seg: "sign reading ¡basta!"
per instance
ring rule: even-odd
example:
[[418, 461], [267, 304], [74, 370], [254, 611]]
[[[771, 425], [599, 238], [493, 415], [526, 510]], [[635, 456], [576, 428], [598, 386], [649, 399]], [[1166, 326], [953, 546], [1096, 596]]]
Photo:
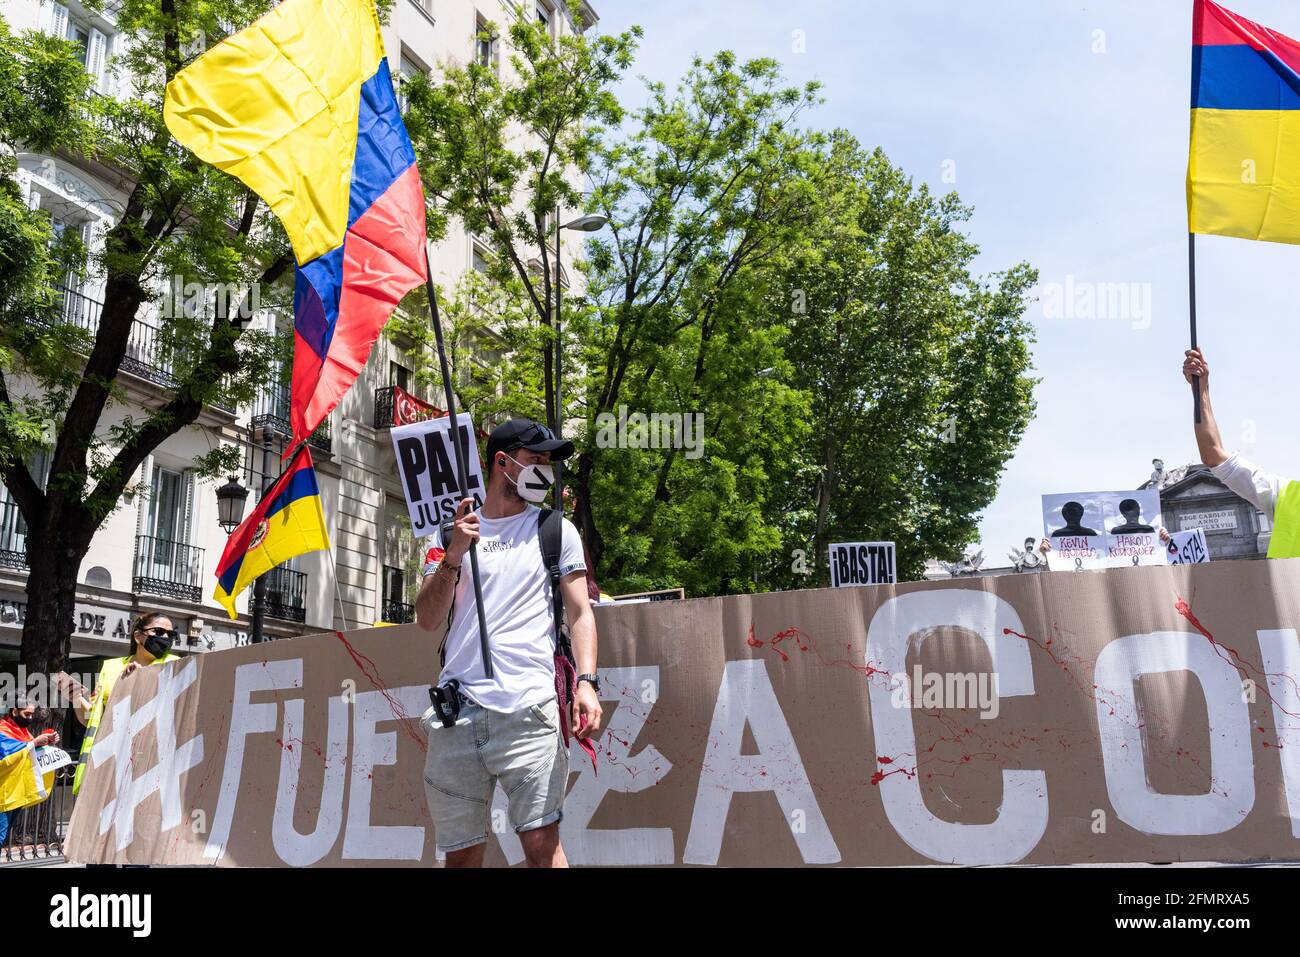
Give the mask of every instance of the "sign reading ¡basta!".
[[[1043, 574], [597, 607], [606, 726], [599, 738], [600, 768], [576, 759], [560, 832], [570, 861], [590, 865], [984, 864], [1296, 858], [1300, 850], [1300, 637], [1300, 560], [1125, 568], [1083, 575]], [[269, 866], [434, 864], [434, 839], [422, 787], [426, 735], [418, 722], [435, 672], [428, 634], [410, 625], [315, 636], [212, 653], [138, 671], [120, 681], [99, 731], [71, 824], [67, 855], [77, 861]], [[509, 828], [489, 834], [488, 863], [522, 861], [519, 839]]]

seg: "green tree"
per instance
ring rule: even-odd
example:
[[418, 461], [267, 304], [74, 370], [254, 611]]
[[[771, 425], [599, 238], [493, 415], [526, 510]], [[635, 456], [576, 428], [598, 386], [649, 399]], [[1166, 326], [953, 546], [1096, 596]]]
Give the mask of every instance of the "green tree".
[[[652, 82], [645, 105], [632, 112], [626, 128], [598, 140], [591, 205], [610, 219], [609, 237], [590, 242], [585, 398], [589, 430], [576, 462], [576, 507], [589, 551], [612, 585], [690, 583], [693, 594], [752, 589], [755, 563], [779, 544], [769, 510], [774, 488], [791, 468], [792, 443], [807, 426], [801, 403], [782, 382], [782, 321], [761, 308], [762, 270], [800, 240], [815, 204], [810, 175], [817, 160], [815, 140], [796, 126], [801, 115], [817, 101], [817, 85], [786, 86], [777, 62], [763, 58], [742, 63], [730, 52], [697, 59], [674, 87]], [[610, 448], [600, 442], [598, 424], [623, 410], [703, 415], [706, 445], [702, 457], [686, 458], [686, 449]]]
[[[1034, 413], [1029, 344], [1033, 331], [1022, 315], [1037, 274], [1024, 263], [983, 281], [969, 271], [979, 248], [957, 228], [970, 216], [955, 194], [938, 197], [914, 183], [879, 150], [866, 151], [847, 133], [835, 133], [817, 175], [818, 217], [806, 243], [794, 251], [770, 286], [768, 308], [790, 316], [789, 355], [800, 357], [791, 383], [812, 397], [809, 459], [783, 489], [788, 551], [799, 547], [824, 560], [830, 541], [896, 540], [900, 580], [918, 578], [927, 557], [954, 558], [977, 537], [977, 517], [993, 498], [1000, 474]], [[808, 585], [783, 556], [768, 578], [776, 586]], [[829, 583], [826, 563], [818, 561], [818, 582]]]
[[[21, 650], [23, 663], [38, 672], [60, 667], [69, 651], [77, 574], [95, 532], [114, 509], [145, 458], [169, 437], [193, 424], [206, 404], [229, 407], [247, 402], [273, 375], [283, 352], [267, 334], [248, 328], [252, 299], [217, 296], [206, 308], [177, 312], [159, 329], [158, 356], [169, 368], [175, 386], [159, 408], [122, 416], [109, 413], [126, 399], [118, 377], [141, 308], [170, 306], [172, 280], [259, 291], [263, 308], [288, 295], [276, 282], [289, 274], [293, 259], [266, 206], [235, 180], [201, 163], [173, 142], [162, 120], [163, 85], [197, 52], [264, 13], [271, 3], [120, 0], [116, 16], [125, 51], [112, 65], [125, 96], [93, 96], [74, 44], [36, 32], [14, 33], [0, 24], [0, 136], [4, 157], [0, 180], [0, 359], [0, 475], [27, 524], [28, 603]], [[133, 184], [115, 223], [92, 249], [76, 250], [56, 241], [49, 217], [22, 207], [13, 158], [18, 149], [87, 155], [127, 176]], [[94, 322], [67, 323], [69, 293], [63, 287], [69, 267], [103, 278], [103, 306]], [[49, 481], [44, 489], [26, 465], [29, 454], [43, 446], [50, 454]], [[220, 449], [201, 464], [209, 474], [231, 466], [231, 449]]]
[[[497, 65], [472, 62], [463, 67], [446, 66], [437, 82], [426, 76], [411, 77], [405, 84], [407, 127], [416, 150], [425, 189], [441, 203], [429, 216], [430, 236], [441, 238], [449, 218], [457, 218], [468, 232], [485, 240], [491, 248], [487, 274], [503, 287], [501, 294], [512, 300], [503, 307], [516, 314], [520, 305], [530, 310], [541, 333], [530, 338], [538, 369], [531, 377], [541, 389], [540, 418], [557, 427], [554, 385], [554, 319], [558, 290], [554, 243], [556, 219], [563, 209], [581, 209], [584, 200], [576, 183], [589, 167], [598, 124], [619, 122], [622, 113], [610, 88], [630, 63], [640, 30], [636, 28], [619, 36], [551, 35], [531, 17], [519, 17], [501, 37], [495, 24], [487, 24], [482, 40], [506, 44], [511, 75], [504, 81]], [[472, 289], [478, 300], [463, 303], [484, 313], [482, 287]]]

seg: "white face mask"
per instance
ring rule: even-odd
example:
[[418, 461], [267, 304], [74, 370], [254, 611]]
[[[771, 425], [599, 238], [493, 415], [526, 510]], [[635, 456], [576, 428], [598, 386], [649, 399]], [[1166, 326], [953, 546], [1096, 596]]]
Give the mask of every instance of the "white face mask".
[[544, 502], [555, 484], [554, 466], [547, 464], [536, 464], [524, 465], [508, 455], [506, 457], [519, 466], [521, 470], [516, 480], [516, 490], [524, 500], [535, 503]]

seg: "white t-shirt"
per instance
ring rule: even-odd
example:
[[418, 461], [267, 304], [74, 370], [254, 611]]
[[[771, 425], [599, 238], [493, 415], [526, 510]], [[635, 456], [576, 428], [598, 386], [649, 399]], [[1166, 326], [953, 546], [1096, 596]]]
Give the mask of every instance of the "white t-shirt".
[[1235, 450], [1228, 459], [1211, 469], [1212, 473], [1231, 490], [1264, 512], [1269, 521], [1273, 521], [1276, 504], [1283, 488], [1288, 483], [1279, 476], [1264, 472], [1256, 467]]
[[[455, 595], [452, 620], [445, 646], [446, 657], [438, 683], [458, 679], [463, 693], [479, 705], [490, 710], [510, 713], [555, 698], [554, 657], [556, 649], [550, 579], [545, 569], [538, 536], [541, 509], [527, 504], [520, 514], [490, 520], [479, 511], [480, 537], [476, 550], [494, 678], [486, 679], [481, 658], [477, 613], [468, 553], [464, 556]], [[565, 518], [562, 522], [560, 575], [586, 569], [582, 544], [575, 526]], [[440, 528], [428, 540], [424, 574], [433, 574], [443, 555]]]

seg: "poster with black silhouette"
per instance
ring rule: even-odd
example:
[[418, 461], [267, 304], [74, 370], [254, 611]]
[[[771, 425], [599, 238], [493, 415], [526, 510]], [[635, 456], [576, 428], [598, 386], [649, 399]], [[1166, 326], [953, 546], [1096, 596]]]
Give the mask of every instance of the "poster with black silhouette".
[[1105, 524], [1108, 537], [1108, 563], [1112, 568], [1127, 565], [1162, 565], [1167, 563], [1164, 544], [1158, 539], [1161, 522], [1159, 492], [1154, 489], [1136, 491], [1108, 493], [1104, 503]]
[[1104, 493], [1061, 493], [1042, 495], [1042, 506], [1045, 537], [1050, 541], [1051, 549], [1047, 554], [1049, 568], [1053, 570], [1082, 570], [1106, 567], [1107, 545], [1104, 518]]
[[1172, 533], [1170, 542], [1165, 546], [1168, 564], [1184, 564], [1207, 563], [1211, 561], [1203, 528], [1196, 528], [1191, 530]]
[[[399, 477], [406, 499], [413, 535], [418, 538], [432, 534], [437, 527], [454, 516], [460, 498], [455, 453], [451, 442], [450, 419], [444, 416], [396, 427], [391, 430]], [[467, 452], [468, 490], [476, 509], [482, 506], [485, 489], [472, 420], [468, 412], [457, 415], [460, 438]]]
[[895, 542], [858, 542], [854, 543], [836, 543], [830, 545], [830, 561], [833, 587], [896, 583]]
[[1044, 531], [1052, 546], [1047, 562], [1052, 570], [1083, 570], [1112, 567], [1166, 564], [1165, 547], [1158, 538], [1162, 524], [1158, 491], [1152, 490], [1047, 494], [1042, 496]]

